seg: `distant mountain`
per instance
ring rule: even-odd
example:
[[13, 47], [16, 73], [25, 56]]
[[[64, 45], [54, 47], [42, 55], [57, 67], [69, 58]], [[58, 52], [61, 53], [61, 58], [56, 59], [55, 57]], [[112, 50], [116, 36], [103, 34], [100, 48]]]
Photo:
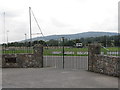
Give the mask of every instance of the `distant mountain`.
[[42, 37], [37, 37], [32, 39], [33, 41], [36, 40], [47, 40], [45, 41], [52, 39], [57, 40], [61, 38], [62, 37], [64, 37], [68, 39], [75, 39], [82, 38], [93, 37], [106, 36], [111, 36], [116, 35], [119, 33], [105, 32], [84, 32], [82, 33], [73, 34], [61, 35], [53, 35]]

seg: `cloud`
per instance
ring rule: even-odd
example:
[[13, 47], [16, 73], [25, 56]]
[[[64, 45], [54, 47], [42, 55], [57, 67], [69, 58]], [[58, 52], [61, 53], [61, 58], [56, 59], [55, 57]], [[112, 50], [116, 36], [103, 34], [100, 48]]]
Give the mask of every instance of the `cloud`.
[[[118, 3], [117, 0], [35, 0], [18, 0], [20, 1], [14, 0], [0, 0], [0, 12], [2, 15], [0, 15], [0, 33], [2, 33], [0, 36], [0, 38], [5, 35], [1, 35], [3, 34], [3, 14], [4, 10], [6, 13], [6, 30], [9, 30], [9, 40], [11, 41], [24, 39], [24, 33], [28, 33], [29, 35], [29, 16], [28, 7], [31, 6], [43, 32], [45, 36], [48, 35], [56, 34], [81, 33], [79, 32], [96, 31], [100, 30], [103, 31], [113, 31], [117, 29], [117, 12], [118, 12], [117, 8]], [[32, 18], [32, 32], [39, 32], [39, 30], [34, 20]]]
[[8, 12], [6, 13], [5, 14], [6, 18], [14, 18], [20, 16], [18, 13], [19, 12], [11, 13], [13, 12]]
[[66, 24], [54, 18], [51, 18], [51, 21], [53, 25], [59, 28], [71, 27], [70, 26], [72, 25]]
[[4, 10], [0, 11], [2, 16], [4, 15], [4, 11], [5, 13], [5, 18], [13, 18], [11, 19], [18, 17], [20, 17], [22, 14], [22, 12], [18, 10], [9, 10], [3, 11]]
[[91, 24], [91, 29], [98, 31], [101, 30], [101, 31], [110, 32], [118, 32], [118, 18], [117, 17], [119, 16], [115, 15], [111, 17], [109, 17], [105, 19], [101, 22], [96, 22]]

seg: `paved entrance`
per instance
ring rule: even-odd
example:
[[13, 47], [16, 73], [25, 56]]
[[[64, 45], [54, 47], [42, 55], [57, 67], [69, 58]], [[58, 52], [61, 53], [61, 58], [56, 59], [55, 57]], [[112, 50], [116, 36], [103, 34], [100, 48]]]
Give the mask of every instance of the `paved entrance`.
[[94, 73], [83, 70], [67, 70], [50, 68], [41, 68], [43, 69], [37, 68], [31, 68], [25, 69], [21, 68], [5, 68], [4, 70], [3, 68], [2, 78], [2, 82], [3, 88], [118, 88], [118, 78], [105, 75]]

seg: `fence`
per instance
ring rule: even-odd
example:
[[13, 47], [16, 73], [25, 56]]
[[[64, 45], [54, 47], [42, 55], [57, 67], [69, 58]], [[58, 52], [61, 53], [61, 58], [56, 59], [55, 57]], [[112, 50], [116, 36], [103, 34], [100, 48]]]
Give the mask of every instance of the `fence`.
[[[88, 48], [87, 47], [85, 48], [78, 48], [67, 46], [65, 46], [64, 49], [64, 55], [67, 56], [87, 56], [88, 54]], [[54, 56], [62, 56], [63, 54], [63, 47], [61, 46], [56, 46], [54, 47], [44, 47], [44, 55], [48, 55], [51, 56], [49, 55]]]
[[[66, 46], [65, 48], [64, 46], [65, 50], [64, 54], [68, 56], [88, 56], [88, 48], [87, 47], [79, 48], [72, 47]], [[62, 53], [62, 48], [64, 47], [57, 46], [53, 46], [55, 47], [44, 47], [44, 55], [52, 55], [57, 56], [58, 54], [58, 56], [62, 55], [63, 51]], [[119, 54], [119, 50], [117, 49], [120, 49], [116, 47], [115, 50], [113, 47], [110, 48], [112, 48], [114, 49], [110, 49], [109, 51], [110, 46], [109, 48], [108, 48], [101, 46], [102, 47], [100, 53], [102, 54], [100, 55], [114, 56], [118, 56]]]
[[[113, 48], [115, 47], [106, 47], [108, 48], [101, 46], [101, 55], [114, 56], [119, 56], [119, 47]], [[109, 50], [109, 48], [110, 48], [110, 49]]]
[[33, 53], [33, 47], [3, 47], [2, 49], [2, 53], [5, 54], [13, 54], [26, 53]]
[[64, 59], [64, 68], [63, 67], [63, 57], [61, 56], [44, 56], [44, 60], [43, 58], [44, 61], [43, 66], [46, 67], [51, 67], [61, 69], [79, 69], [87, 70], [88, 68], [88, 57], [86, 56], [65, 56]]
[[[10, 54], [25, 53], [33, 53], [33, 47], [22, 47], [24, 46], [19, 47], [13, 46], [15, 47], [2, 47], [2, 53], [5, 54]], [[64, 55], [69, 56], [88, 56], [88, 48], [87, 47], [85, 48], [77, 48], [66, 46], [64, 47], [65, 49]], [[61, 46], [55, 46], [53, 47], [44, 47], [44, 55], [46, 55], [59, 56], [63, 55], [62, 49], [64, 48]], [[118, 56], [119, 55], [119, 51], [117, 50], [110, 50], [104, 47], [102, 47], [101, 54], [102, 55], [114, 56]]]
[[61, 48], [60, 46], [58, 47], [44, 47], [44, 64], [43, 62], [44, 67], [51, 67], [61, 69], [82, 69], [87, 70], [88, 68], [88, 58], [87, 54], [88, 54], [87, 48], [82, 48], [68, 47], [64, 47], [64, 51], [62, 46]]

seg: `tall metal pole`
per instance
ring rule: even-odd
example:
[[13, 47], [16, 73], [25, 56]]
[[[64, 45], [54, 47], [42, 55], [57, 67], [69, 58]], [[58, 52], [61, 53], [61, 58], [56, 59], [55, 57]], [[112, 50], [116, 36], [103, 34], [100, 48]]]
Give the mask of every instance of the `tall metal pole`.
[[30, 46], [32, 46], [32, 35], [31, 22], [31, 7], [29, 7], [29, 14], [30, 26]]
[[3, 13], [4, 15], [4, 38], [3, 42], [4, 40], [4, 44], [6, 40], [5, 39], [6, 35], [5, 37], [5, 31], [6, 33], [5, 28], [5, 12]]
[[7, 46], [8, 44], [8, 34], [9, 30], [7, 30]]
[[5, 28], [5, 12], [3, 13], [4, 23], [4, 27], [3, 36], [4, 34], [3, 41], [4, 44], [3, 49], [3, 53], [5, 53], [5, 47], [6, 49], [5, 40], [6, 36], [5, 35], [5, 31], [6, 33]]
[[62, 37], [63, 45], [62, 43], [63, 47], [63, 70], [64, 68], [64, 37]]

